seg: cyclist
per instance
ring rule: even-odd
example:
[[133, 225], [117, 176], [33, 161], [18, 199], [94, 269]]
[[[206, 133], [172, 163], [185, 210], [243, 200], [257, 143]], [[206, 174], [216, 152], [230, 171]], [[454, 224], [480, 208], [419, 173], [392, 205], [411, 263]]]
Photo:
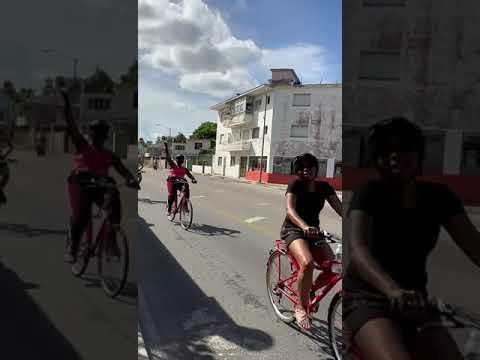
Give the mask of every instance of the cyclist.
[[[104, 145], [108, 137], [109, 125], [106, 121], [92, 121], [89, 126], [89, 135], [91, 142], [87, 141], [80, 131], [76, 122], [73, 118], [69, 98], [66, 92], [62, 92], [63, 99], [65, 104], [65, 115], [67, 126], [67, 130], [73, 141], [76, 149], [74, 157], [74, 168], [68, 179], [68, 188], [72, 211], [71, 226], [71, 245], [65, 255], [65, 262], [76, 263], [79, 243], [85, 228], [89, 221], [92, 203], [101, 206], [104, 200], [105, 190], [99, 189], [85, 189], [79, 184], [83, 181], [100, 176], [108, 176], [110, 168], [113, 167], [119, 174], [125, 178], [127, 186], [137, 188], [139, 187], [136, 179], [117, 156], [111, 151], [106, 149]], [[118, 190], [113, 194], [111, 220], [113, 224], [119, 224], [121, 220], [121, 205]]]
[[281, 237], [290, 253], [294, 256], [300, 267], [298, 275], [298, 289], [300, 304], [295, 309], [295, 317], [298, 324], [302, 329], [309, 330], [311, 326], [311, 320], [307, 311], [309, 303], [310, 290], [312, 286], [314, 265], [316, 261], [319, 265], [326, 260], [333, 259], [334, 255], [328, 243], [323, 243], [318, 246], [314, 246], [314, 240], [318, 240], [319, 233], [319, 215], [324, 206], [325, 200], [329, 203], [338, 215], [342, 217], [342, 204], [333, 188], [326, 182], [317, 180], [319, 166], [317, 158], [311, 154], [306, 153], [295, 158], [293, 165], [297, 178], [289, 183], [286, 193], [286, 216], [281, 229]]
[[13, 146], [10, 139], [7, 143], [7, 148], [5, 152], [2, 151], [4, 150], [0, 150], [0, 204], [2, 203], [6, 203], [7, 201], [4, 191], [4, 189], [8, 183], [10, 176], [10, 171], [8, 165], [7, 158], [9, 155], [13, 150]]
[[[184, 159], [184, 155], [177, 155], [174, 162], [171, 158], [167, 142], [164, 142], [166, 153], [166, 159], [170, 167], [169, 174], [167, 178], [168, 204], [167, 211], [167, 215], [170, 216], [172, 206], [175, 200], [176, 194], [178, 188], [178, 184], [175, 180], [179, 178], [185, 178], [185, 175], [189, 177], [195, 185], [197, 181], [187, 168], [183, 167]], [[187, 186], [186, 193], [187, 199], [189, 196], [189, 190]]]
[[[394, 117], [377, 123], [371, 129], [369, 140], [371, 157], [379, 177], [369, 181], [354, 193], [348, 213], [348, 242], [350, 261], [343, 279], [343, 310], [344, 326], [364, 359], [383, 359], [397, 360], [416, 359], [462, 359], [462, 355], [448, 332], [439, 326], [418, 333], [416, 329], [427, 321], [437, 321], [422, 310], [428, 296], [426, 264], [428, 256], [436, 245], [440, 226], [444, 226], [452, 238], [474, 263], [480, 266], [480, 235], [467, 216], [460, 200], [445, 185], [417, 180], [416, 176], [420, 174], [425, 153], [425, 140], [420, 128], [404, 118]], [[423, 317], [412, 317], [415, 312]]]

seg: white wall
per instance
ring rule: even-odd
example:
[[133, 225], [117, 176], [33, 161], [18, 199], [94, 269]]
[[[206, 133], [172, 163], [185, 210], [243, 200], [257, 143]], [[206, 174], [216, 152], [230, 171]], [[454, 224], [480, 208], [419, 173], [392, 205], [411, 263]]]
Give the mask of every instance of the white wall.
[[[342, 150], [342, 85], [306, 85], [299, 87], [280, 87], [275, 90], [272, 141], [271, 156], [293, 157], [306, 152], [312, 153], [320, 159], [335, 159], [341, 162]], [[291, 138], [291, 125], [304, 122], [309, 125], [308, 138]], [[310, 106], [293, 106], [293, 97], [295, 93], [302, 94], [311, 94], [311, 101]], [[273, 166], [269, 166], [269, 171], [273, 170]]]

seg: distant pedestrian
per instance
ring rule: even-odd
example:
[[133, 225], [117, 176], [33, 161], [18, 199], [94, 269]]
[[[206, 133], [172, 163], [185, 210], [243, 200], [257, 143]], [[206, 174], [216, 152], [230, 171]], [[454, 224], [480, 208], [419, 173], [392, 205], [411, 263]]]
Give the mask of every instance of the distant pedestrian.
[[7, 144], [7, 148], [5, 152], [2, 148], [0, 151], [0, 204], [5, 203], [7, 200], [5, 195], [4, 190], [9, 180], [10, 176], [10, 172], [7, 160], [8, 155], [13, 151], [13, 146], [10, 139]]

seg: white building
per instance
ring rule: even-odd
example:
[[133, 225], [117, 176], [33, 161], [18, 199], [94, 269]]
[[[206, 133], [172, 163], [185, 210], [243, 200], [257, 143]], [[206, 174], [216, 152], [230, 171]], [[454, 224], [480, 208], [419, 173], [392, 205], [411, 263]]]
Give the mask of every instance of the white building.
[[320, 161], [319, 176], [333, 177], [341, 164], [342, 86], [337, 84], [301, 84], [293, 69], [272, 69], [272, 78], [268, 84], [264, 84], [215, 105], [209, 109], [218, 111], [216, 148], [213, 173], [231, 177], [245, 177], [248, 171], [259, 170], [262, 162], [263, 172], [275, 175], [291, 175], [291, 163], [294, 157], [302, 153], [309, 152], [318, 157]]

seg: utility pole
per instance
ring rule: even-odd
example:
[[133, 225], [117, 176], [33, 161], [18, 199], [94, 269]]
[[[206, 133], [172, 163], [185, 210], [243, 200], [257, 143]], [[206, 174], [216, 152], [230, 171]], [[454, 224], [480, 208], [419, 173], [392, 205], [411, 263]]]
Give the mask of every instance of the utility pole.
[[263, 127], [261, 131], [262, 131], [262, 146], [261, 151], [260, 166], [260, 170], [259, 183], [262, 183], [263, 163], [264, 150], [265, 136], [266, 113], [267, 108], [267, 104], [268, 92], [265, 96], [264, 116], [263, 117]]

